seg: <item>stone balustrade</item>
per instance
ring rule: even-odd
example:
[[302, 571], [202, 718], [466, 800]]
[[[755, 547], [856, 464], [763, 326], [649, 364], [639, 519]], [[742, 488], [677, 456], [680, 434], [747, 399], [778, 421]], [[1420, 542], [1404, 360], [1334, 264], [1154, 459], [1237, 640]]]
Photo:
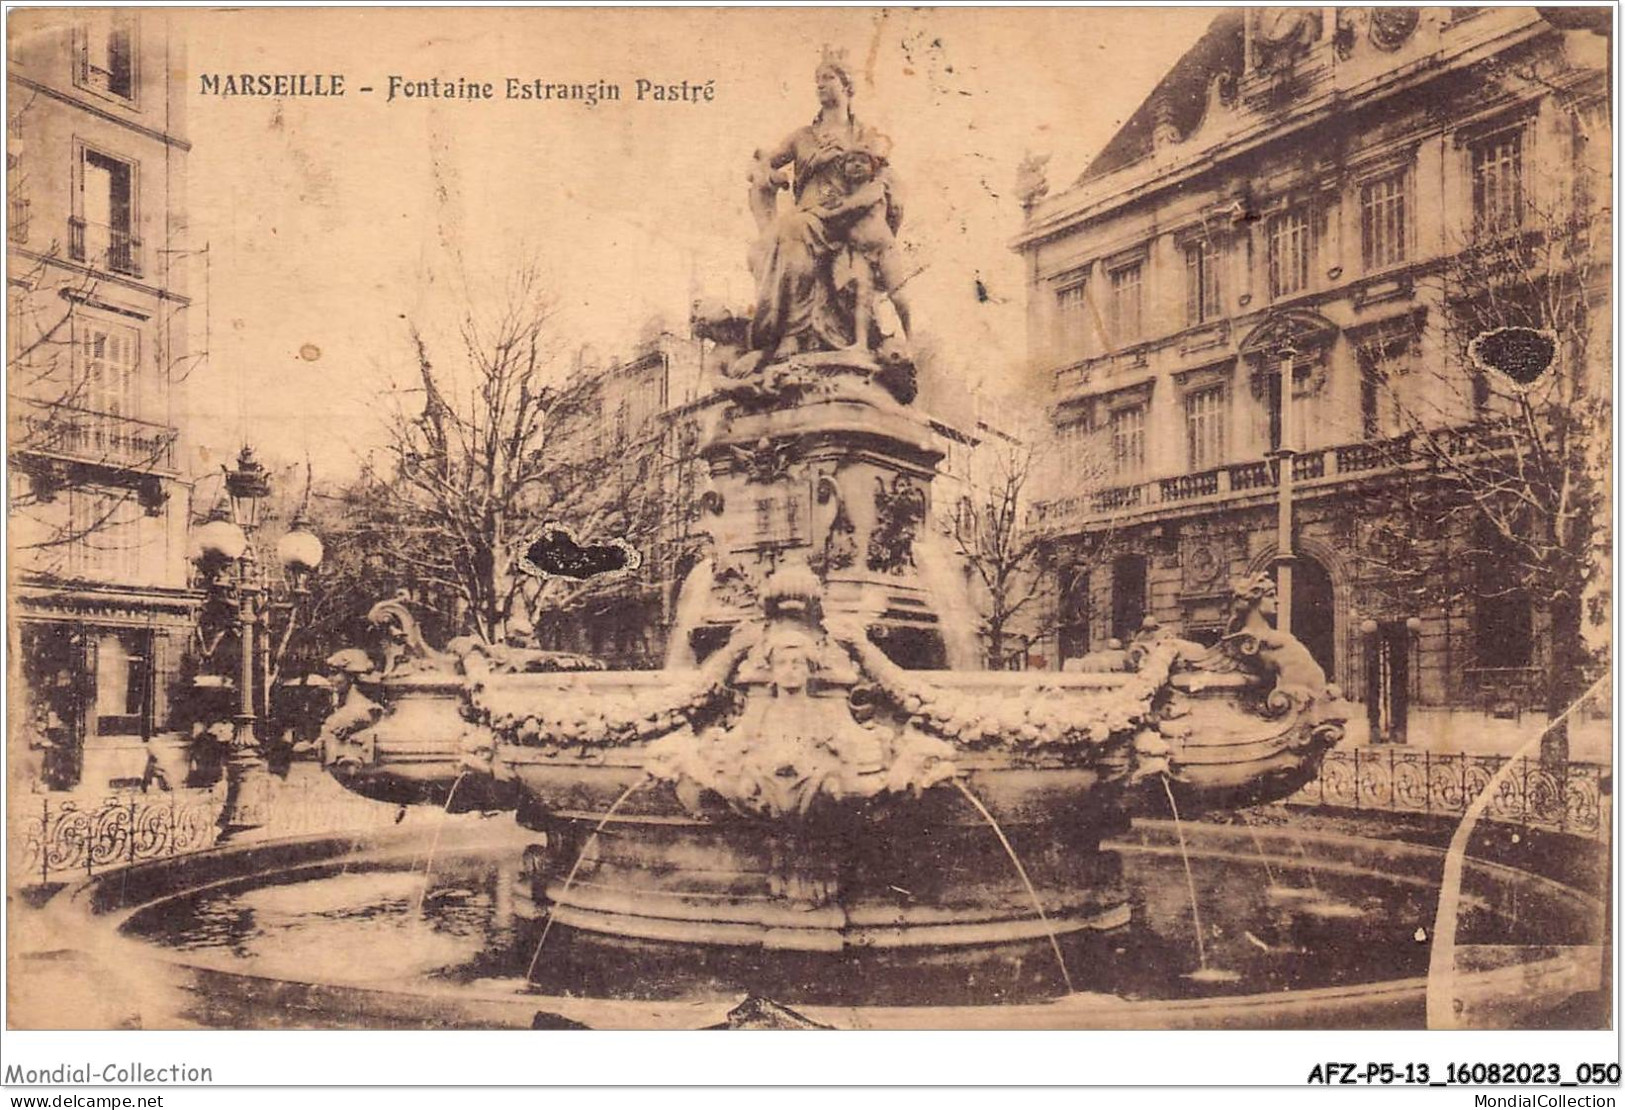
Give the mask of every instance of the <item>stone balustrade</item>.
[[[1103, 516], [1137, 512], [1165, 505], [1202, 505], [1276, 489], [1280, 465], [1274, 458], [1228, 464], [1195, 472], [1103, 487], [1085, 493], [1042, 501], [1035, 507], [1034, 518], [1051, 526], [1072, 523], [1081, 524]], [[1294, 482], [1308, 483], [1310, 488], [1413, 465], [1426, 459], [1427, 453], [1410, 434], [1390, 438], [1309, 449], [1295, 453], [1292, 460]], [[1438, 440], [1438, 449], [1453, 457], [1512, 449], [1512, 435], [1476, 426], [1453, 429]]]

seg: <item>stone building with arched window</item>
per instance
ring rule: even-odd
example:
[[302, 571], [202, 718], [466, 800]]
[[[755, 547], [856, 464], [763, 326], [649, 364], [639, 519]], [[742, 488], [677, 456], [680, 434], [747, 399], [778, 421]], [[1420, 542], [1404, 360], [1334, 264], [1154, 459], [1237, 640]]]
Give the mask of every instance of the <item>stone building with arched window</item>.
[[[1503, 305], [1515, 306], [1503, 323], [1540, 326], [1537, 302], [1557, 288], [1575, 292], [1599, 324], [1586, 341], [1563, 334], [1553, 372], [1607, 388], [1607, 234], [1565, 239], [1577, 225], [1597, 229], [1595, 199], [1611, 193], [1606, 35], [1590, 24], [1534, 9], [1298, 8], [1223, 11], [1070, 186], [1052, 191], [1033, 162], [1020, 185], [1026, 218], [1015, 244], [1027, 267], [1029, 352], [1047, 382], [1056, 444], [1092, 445], [1112, 463], [1106, 483], [1048, 490], [1040, 509], [1065, 565], [1077, 564], [1057, 620], [1066, 657], [1130, 636], [1148, 615], [1200, 641], [1223, 634], [1230, 582], [1279, 563], [1278, 480], [1283, 460], [1292, 468], [1292, 628], [1351, 697], [1366, 699], [1375, 738], [1403, 739], [1406, 705], [1535, 708], [1555, 617], [1513, 573], [1462, 503], [1478, 491], [1441, 482], [1440, 452], [1470, 461], [1511, 457], [1518, 447], [1497, 430], [1521, 389], [1466, 358], [1467, 340]], [[1528, 264], [1486, 274], [1473, 268], [1492, 255]], [[1283, 443], [1283, 404], [1292, 406]]]

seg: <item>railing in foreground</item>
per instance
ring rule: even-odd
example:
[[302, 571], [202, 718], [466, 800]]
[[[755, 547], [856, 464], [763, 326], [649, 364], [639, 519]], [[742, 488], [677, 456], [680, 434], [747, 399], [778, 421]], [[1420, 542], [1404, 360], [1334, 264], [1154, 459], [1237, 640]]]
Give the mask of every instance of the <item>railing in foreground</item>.
[[[127, 793], [98, 797], [47, 795], [20, 798], [12, 809], [8, 874], [12, 883], [48, 882], [92, 875], [111, 868], [206, 850], [215, 845], [225, 795], [223, 785], [208, 789], [190, 789], [159, 793]], [[326, 778], [276, 785], [262, 836], [276, 837], [354, 831], [387, 827], [403, 818], [399, 807], [353, 795]]]
[[[1357, 810], [1461, 816], [1509, 757], [1446, 753], [1398, 748], [1357, 747], [1329, 752], [1317, 779], [1287, 800], [1287, 804]], [[1556, 767], [1523, 758], [1490, 802], [1484, 816], [1489, 820], [1604, 839], [1609, 832], [1608, 797], [1611, 792], [1611, 767], [1574, 761]]]
[[[225, 789], [221, 786], [205, 790], [119, 794], [96, 798], [48, 795], [20, 799], [12, 811], [10, 878], [14, 883], [48, 882], [214, 847]], [[1359, 747], [1327, 753], [1318, 778], [1287, 800], [1287, 804], [1351, 810], [1460, 816], [1508, 757], [1434, 753], [1429, 751]], [[1611, 768], [1575, 761], [1556, 768], [1525, 758], [1491, 801], [1485, 815], [1490, 820], [1602, 839], [1608, 834]], [[356, 831], [388, 827], [402, 820], [401, 808], [348, 793], [331, 780], [322, 778], [277, 785], [263, 834], [272, 837]], [[411, 809], [405, 819], [433, 817], [432, 810]]]

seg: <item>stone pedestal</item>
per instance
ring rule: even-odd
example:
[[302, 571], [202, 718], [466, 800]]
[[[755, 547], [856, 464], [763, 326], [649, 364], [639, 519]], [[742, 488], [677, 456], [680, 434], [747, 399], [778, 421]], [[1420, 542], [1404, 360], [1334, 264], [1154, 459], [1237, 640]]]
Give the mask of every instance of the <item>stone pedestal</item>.
[[[875, 368], [849, 356], [803, 355], [772, 368], [773, 378], [743, 388], [701, 454], [709, 465], [712, 485], [704, 523], [714, 542], [715, 583], [705, 622], [712, 635], [755, 613], [761, 581], [789, 559], [803, 561], [822, 581], [825, 614], [858, 616], [868, 623], [872, 637], [898, 664], [917, 669], [974, 666], [974, 660], [952, 658], [942, 623], [946, 612], [965, 608], [939, 595], [944, 589], [921, 572], [931, 519], [931, 484], [942, 455], [924, 418], [896, 402], [874, 379]], [[707, 630], [700, 629], [694, 645], [702, 656]]]

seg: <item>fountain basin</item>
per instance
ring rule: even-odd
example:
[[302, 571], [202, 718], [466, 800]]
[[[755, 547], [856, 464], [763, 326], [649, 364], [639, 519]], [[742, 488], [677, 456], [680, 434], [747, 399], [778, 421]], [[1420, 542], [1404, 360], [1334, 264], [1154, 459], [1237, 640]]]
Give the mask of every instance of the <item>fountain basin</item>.
[[[1242, 805], [1290, 795], [1316, 772], [1320, 755], [1335, 737], [1314, 714], [1294, 710], [1263, 714], [1243, 706], [1260, 695], [1257, 682], [1244, 674], [1165, 673], [1166, 687], [1135, 674], [1019, 675], [904, 672], [863, 643], [851, 652], [892, 689], [858, 690], [855, 676], [789, 701], [746, 693], [746, 709], [728, 729], [672, 731], [678, 716], [663, 708], [710, 689], [699, 672], [475, 673], [460, 684], [415, 674], [380, 684], [387, 712], [329, 765], [346, 787], [383, 801], [441, 804], [451, 811], [514, 809], [519, 824], [543, 835], [533, 892], [562, 925], [628, 939], [811, 952], [975, 946], [1122, 927], [1129, 915], [1116, 857], [1099, 849], [1100, 839], [1126, 828], [1130, 813], [1198, 813], [1211, 804]], [[879, 708], [915, 703], [947, 707], [911, 721], [864, 718]], [[1154, 703], [1169, 713], [1168, 738], [1134, 729], [1135, 714]], [[1074, 720], [1096, 730], [1049, 746]], [[949, 743], [923, 729], [950, 729], [957, 715], [960, 739]], [[841, 658], [830, 646], [825, 669], [838, 673]]]
[[[1412, 935], [1419, 926], [1431, 933], [1434, 890], [1443, 862], [1439, 849], [1377, 839], [1187, 823], [1185, 827], [1207, 939], [1206, 966], [1227, 974], [1202, 978], [1172, 823], [1142, 821], [1101, 845], [1120, 858], [1132, 921], [1122, 929], [1061, 938], [1080, 991], [1065, 993], [1044, 940], [978, 946], [979, 963], [925, 948], [900, 961], [884, 951], [786, 953], [596, 937], [559, 923], [540, 955], [534, 983], [525, 978], [546, 913], [527, 898], [512, 826], [468, 819], [446, 827], [428, 883], [421, 835], [408, 830], [241, 845], [107, 873], [65, 891], [46, 906], [56, 936], [72, 939], [104, 965], [87, 974], [97, 984], [140, 975], [144, 989], [117, 993], [143, 1027], [522, 1027], [577, 1024], [600, 1028], [695, 1028], [718, 1024], [747, 995], [772, 998], [815, 1023], [844, 1028], [1417, 1028], [1423, 1026], [1428, 946]], [[1601, 973], [1602, 905], [1584, 892], [1504, 865], [1471, 859], [1465, 871], [1461, 942], [1453, 991], [1465, 1027], [1525, 1027], [1578, 992], [1597, 989]], [[56, 965], [22, 957], [22, 976], [52, 974]]]

